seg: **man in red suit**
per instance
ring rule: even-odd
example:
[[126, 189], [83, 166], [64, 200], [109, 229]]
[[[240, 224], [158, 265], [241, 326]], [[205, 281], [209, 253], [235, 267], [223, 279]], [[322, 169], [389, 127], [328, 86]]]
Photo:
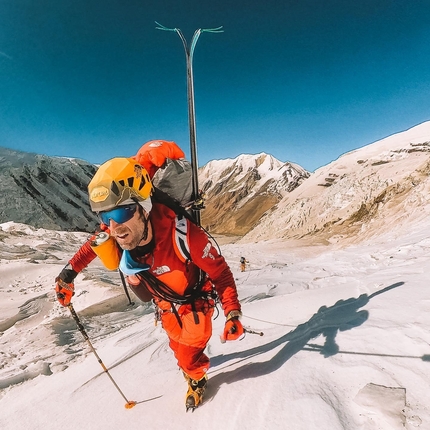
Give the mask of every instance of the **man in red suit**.
[[56, 279], [56, 291], [59, 302], [65, 307], [69, 304], [74, 293], [74, 279], [97, 255], [110, 270], [120, 267], [130, 287], [142, 301], [152, 300], [170, 341], [169, 344], [188, 384], [185, 407], [193, 409], [201, 403], [207, 383], [207, 373], [210, 362], [204, 351], [212, 334], [212, 317], [217, 300], [221, 304], [226, 320], [222, 340], [235, 340], [243, 336], [244, 330], [240, 322], [241, 310], [234, 278], [228, 265], [212, 244], [204, 230], [188, 219], [179, 215], [164, 204], [156, 201], [148, 172], [135, 158], [114, 158], [101, 165], [88, 187], [91, 207], [100, 217], [102, 234], [96, 235], [82, 245]]

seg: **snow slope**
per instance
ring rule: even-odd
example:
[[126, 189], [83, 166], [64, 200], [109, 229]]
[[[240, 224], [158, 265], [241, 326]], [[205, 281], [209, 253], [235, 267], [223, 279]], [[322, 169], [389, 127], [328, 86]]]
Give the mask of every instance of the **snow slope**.
[[[117, 274], [105, 271], [96, 263], [77, 277], [74, 305], [100, 357], [126, 398], [138, 402], [133, 409], [125, 409], [125, 401], [107, 376], [83, 339], [68, 311], [55, 302], [52, 281], [85, 236], [77, 233], [50, 232], [12, 223], [0, 224], [0, 426], [1, 430], [150, 429], [218, 429], [365, 430], [430, 429], [430, 292], [426, 270], [430, 261], [430, 221], [423, 220], [412, 227], [399, 229], [362, 243], [341, 248], [332, 245], [300, 246], [293, 241], [222, 245], [223, 252], [235, 275], [243, 308], [243, 324], [265, 335], [248, 334], [242, 341], [220, 344], [219, 337], [224, 323], [221, 316], [214, 320], [214, 332], [207, 351], [212, 360], [205, 403], [193, 413], [185, 413], [184, 400], [186, 385], [167, 344], [167, 338], [160, 326], [155, 326], [151, 307], [145, 304], [127, 305]], [[239, 272], [239, 258], [243, 254], [250, 262], [246, 272]]]

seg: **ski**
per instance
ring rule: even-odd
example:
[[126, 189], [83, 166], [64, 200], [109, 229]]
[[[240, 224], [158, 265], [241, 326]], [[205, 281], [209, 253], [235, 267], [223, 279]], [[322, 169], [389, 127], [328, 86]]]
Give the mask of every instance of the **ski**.
[[[192, 65], [193, 61], [194, 50], [201, 33], [205, 32], [214, 33], [218, 33], [223, 32], [222, 26], [216, 28], [200, 29], [196, 30], [191, 40], [190, 46], [188, 46], [187, 42], [181, 30], [177, 28], [169, 28], [157, 22], [156, 21], [157, 27], [156, 28], [160, 30], [176, 32], [182, 41], [186, 57], [187, 79], [188, 118], [189, 122], [190, 147], [192, 172], [193, 200], [199, 202], [202, 200], [198, 184], [198, 163], [197, 154], [196, 131], [195, 109], [194, 98], [194, 88], [193, 69]], [[198, 225], [201, 225], [200, 209], [202, 208], [198, 202], [197, 205], [193, 205], [192, 211]]]

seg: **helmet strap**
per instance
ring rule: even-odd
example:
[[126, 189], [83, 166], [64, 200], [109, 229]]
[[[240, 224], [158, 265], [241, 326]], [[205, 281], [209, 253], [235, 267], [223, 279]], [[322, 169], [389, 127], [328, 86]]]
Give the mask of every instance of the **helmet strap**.
[[143, 214], [144, 222], [145, 226], [143, 234], [141, 241], [146, 241], [148, 237], [149, 227], [149, 214], [146, 218]]
[[149, 216], [140, 204], [138, 204], [138, 210], [140, 215], [143, 220], [144, 225], [144, 229], [142, 237], [139, 243], [142, 241], [146, 241], [148, 237], [149, 229]]

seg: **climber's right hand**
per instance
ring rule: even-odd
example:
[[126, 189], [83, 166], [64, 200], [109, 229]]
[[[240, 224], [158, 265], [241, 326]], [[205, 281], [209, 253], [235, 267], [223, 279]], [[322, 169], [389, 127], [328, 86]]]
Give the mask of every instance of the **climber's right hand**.
[[231, 341], [244, 338], [244, 329], [239, 319], [242, 315], [241, 311], [237, 310], [232, 310], [227, 316], [224, 330], [222, 335], [220, 339], [222, 344], [227, 341]]

